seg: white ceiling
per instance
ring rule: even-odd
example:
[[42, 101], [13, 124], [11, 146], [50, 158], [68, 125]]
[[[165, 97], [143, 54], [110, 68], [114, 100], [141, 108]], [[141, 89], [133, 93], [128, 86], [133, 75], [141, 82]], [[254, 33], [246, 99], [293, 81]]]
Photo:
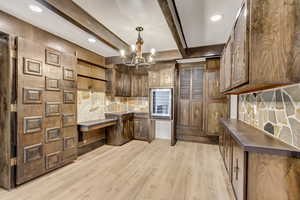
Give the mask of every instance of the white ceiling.
[[[0, 10], [1, 10], [38, 27], [49, 32], [61, 37], [78, 45], [90, 50], [103, 56], [112, 56], [119, 55], [119, 52], [115, 50], [98, 40], [96, 40], [96, 43], [92, 43], [88, 42], [88, 38], [91, 38], [92, 36], [69, 22], [38, 3], [34, 0], [0, 0]], [[34, 13], [27, 7], [31, 4], [37, 5], [43, 9], [43, 13]]]
[[[232, 29], [235, 18], [241, 5], [243, 0], [175, 0], [176, 5], [178, 12], [182, 25], [185, 37], [188, 47], [194, 47], [210, 45], [223, 43], [227, 40]], [[221, 14], [223, 17], [221, 21], [215, 22], [211, 22], [210, 17], [216, 14]]]
[[144, 31], [142, 33], [142, 37], [144, 40], [144, 47], [145, 52], [149, 52], [152, 47], [159, 51], [177, 49], [176, 44], [169, 29], [166, 21], [158, 3], [157, 0], [72, 0], [87, 12], [105, 26], [117, 35], [123, 40], [129, 44], [135, 44], [137, 39], [137, 33], [134, 29], [140, 25], [144, 27]]

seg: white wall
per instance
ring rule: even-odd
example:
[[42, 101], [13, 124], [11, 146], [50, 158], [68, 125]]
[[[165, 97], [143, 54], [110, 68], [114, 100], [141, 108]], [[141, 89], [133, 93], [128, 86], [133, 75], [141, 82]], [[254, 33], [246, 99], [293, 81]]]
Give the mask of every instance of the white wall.
[[155, 138], [158, 139], [171, 139], [171, 123], [170, 121], [166, 121], [160, 120], [162, 121], [156, 120], [155, 133]]
[[230, 118], [233, 119], [237, 119], [238, 111], [238, 95], [230, 95]]

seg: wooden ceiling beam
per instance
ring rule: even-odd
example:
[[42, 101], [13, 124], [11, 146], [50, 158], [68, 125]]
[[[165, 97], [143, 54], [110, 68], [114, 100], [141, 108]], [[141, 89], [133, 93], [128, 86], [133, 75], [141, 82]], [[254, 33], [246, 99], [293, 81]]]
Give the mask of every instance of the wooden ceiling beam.
[[209, 57], [217, 57], [221, 56], [224, 48], [225, 44], [217, 44], [215, 45], [204, 46], [198, 47], [188, 48], [187, 51], [187, 56], [184, 58], [192, 58]]
[[160, 6], [168, 25], [170, 29], [174, 39], [180, 52], [183, 58], [184, 57], [186, 56], [186, 50], [187, 46], [183, 32], [181, 25], [180, 20], [177, 13], [175, 2], [172, 0], [157, 0]]
[[73, 24], [92, 35], [96, 38], [104, 43], [110, 47], [116, 50], [124, 49], [125, 50], [130, 50], [130, 46], [116, 35], [99, 22], [71, 0], [35, 0], [40, 3], [49, 9], [62, 17]]

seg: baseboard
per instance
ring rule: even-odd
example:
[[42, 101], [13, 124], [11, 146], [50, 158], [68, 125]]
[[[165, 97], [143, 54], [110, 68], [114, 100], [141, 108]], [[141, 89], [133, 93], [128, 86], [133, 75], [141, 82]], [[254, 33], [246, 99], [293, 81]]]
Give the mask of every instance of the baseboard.
[[209, 144], [217, 144], [219, 143], [218, 136], [193, 136], [181, 135], [177, 135], [176, 137], [178, 141], [184, 141], [193, 142]]

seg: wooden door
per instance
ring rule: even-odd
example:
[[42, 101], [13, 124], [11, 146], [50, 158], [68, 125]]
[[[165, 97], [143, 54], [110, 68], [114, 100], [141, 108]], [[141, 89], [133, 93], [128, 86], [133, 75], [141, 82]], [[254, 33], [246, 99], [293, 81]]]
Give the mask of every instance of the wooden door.
[[246, 171], [245, 172], [246, 160], [246, 154], [242, 148], [240, 146], [235, 140], [232, 140], [233, 147], [233, 151], [232, 166], [233, 164], [232, 173], [232, 183], [237, 200], [244, 200], [246, 195], [245, 194], [245, 185], [246, 185], [245, 181], [245, 177]]
[[134, 97], [138, 97], [139, 95], [139, 87], [140, 89], [139, 82], [139, 77], [137, 75], [133, 74], [132, 73], [131, 80], [131, 96]]
[[233, 35], [229, 38], [228, 42], [225, 47], [224, 56], [224, 89], [225, 91], [231, 89], [232, 87], [232, 73], [233, 63], [232, 65], [233, 55], [232, 48], [234, 36]]
[[232, 76], [232, 86], [235, 87], [239, 86], [248, 82], [249, 78], [248, 70], [248, 36], [247, 25], [248, 27], [247, 18], [248, 14], [246, 13], [248, 12], [246, 3], [244, 3], [241, 10], [234, 29], [234, 36], [233, 51], [234, 51], [233, 55]]
[[203, 91], [203, 71], [204, 71], [202, 67], [188, 66], [179, 68], [179, 75], [178, 100], [176, 133], [179, 138], [185, 138], [198, 137], [203, 135]]
[[75, 69], [76, 65], [76, 58], [73, 56], [65, 55], [58, 51], [46, 48], [30, 41], [18, 38], [18, 65], [17, 70], [18, 78], [17, 82], [18, 88], [17, 111], [18, 121], [17, 119], [18, 126], [17, 130], [18, 134], [17, 141], [17, 175], [16, 183], [20, 184], [25, 182], [63, 165], [77, 158], [77, 143], [76, 108], [76, 73]]
[[190, 110], [191, 82], [191, 69], [189, 68], [184, 68], [179, 70], [179, 93], [178, 108], [179, 106], [178, 113], [178, 125], [187, 126], [189, 126], [190, 122]]
[[149, 130], [148, 119], [134, 119], [134, 138], [136, 139], [148, 141], [149, 139]]

